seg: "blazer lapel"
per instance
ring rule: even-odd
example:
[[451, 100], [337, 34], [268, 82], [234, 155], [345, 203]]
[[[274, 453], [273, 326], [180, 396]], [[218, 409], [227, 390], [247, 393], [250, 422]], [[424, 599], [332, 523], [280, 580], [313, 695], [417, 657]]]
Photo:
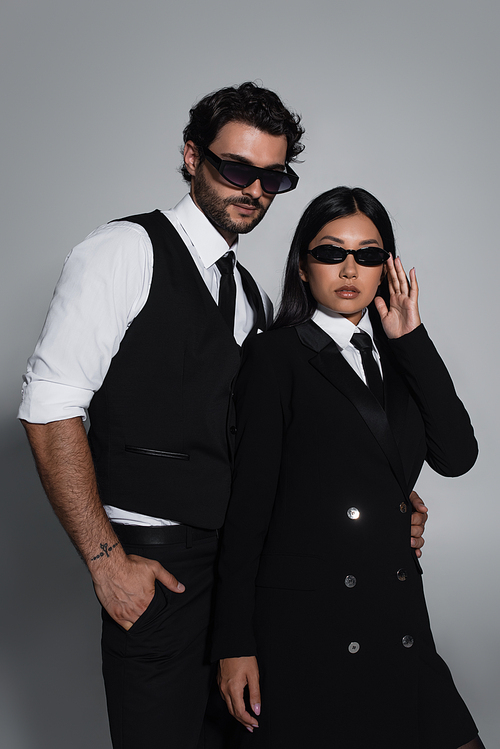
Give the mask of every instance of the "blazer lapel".
[[[397, 444], [400, 443], [405, 426], [405, 420], [409, 397], [408, 388], [399, 374], [389, 347], [379, 314], [373, 302], [367, 307], [374, 334], [374, 339], [380, 355], [384, 382], [384, 404], [387, 417]], [[383, 298], [389, 303], [388, 299], [382, 294]]]
[[405, 427], [405, 418], [407, 411], [409, 395], [408, 390], [393, 364], [392, 358], [384, 341], [376, 338], [376, 344], [380, 354], [383, 373], [384, 389], [384, 400], [386, 415], [397, 445], [400, 443]]
[[[341, 354], [336, 344], [329, 335], [310, 320], [296, 327], [296, 331], [302, 343], [317, 353], [310, 360], [310, 364], [319, 372], [338, 390], [347, 397], [362, 417], [386, 456], [406, 498], [408, 497], [408, 487], [405, 479], [402, 461], [388, 420], [388, 416], [370, 391], [345, 360]], [[391, 383], [387, 382], [386, 401], [389, 405], [391, 410], [397, 407], [397, 403], [392, 403]], [[392, 379], [392, 375], [388, 371], [389, 379]], [[384, 384], [386, 375], [384, 368]]]

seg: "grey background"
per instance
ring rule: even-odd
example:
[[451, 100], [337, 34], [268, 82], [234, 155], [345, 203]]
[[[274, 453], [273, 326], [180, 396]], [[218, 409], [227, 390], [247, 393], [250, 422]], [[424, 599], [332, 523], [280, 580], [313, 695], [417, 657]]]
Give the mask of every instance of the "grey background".
[[499, 277], [498, 246], [499, 103], [498, 98], [498, 4], [488, 0], [360, 0], [353, 2], [270, 0], [166, 3], [155, 0], [131, 1], [4, 0], [0, 21], [2, 136], [1, 415], [2, 555], [3, 586], [0, 649], [0, 744], [9, 749], [109, 748], [99, 664], [99, 615], [88, 575], [53, 516], [39, 486], [21, 427], [15, 421], [22, 371], [33, 348], [66, 252], [97, 225], [118, 216], [174, 205], [185, 191], [177, 171], [182, 128], [192, 103], [210, 90], [249, 79], [260, 80], [303, 114], [307, 144], [298, 191], [277, 198], [264, 224], [241, 242], [241, 258], [275, 299], [278, 295], [281, 272], [292, 230], [305, 203], [321, 191], [339, 183], [364, 186], [384, 201], [394, 219], [400, 251], [407, 270], [415, 264], [421, 287], [421, 314], [448, 365], [474, 422], [482, 451], [476, 467], [464, 478], [449, 481], [425, 470], [417, 486], [430, 508], [424, 562], [426, 591], [437, 647], [448, 663], [490, 749], [498, 744], [500, 686], [497, 462], [498, 446], [497, 330], [495, 324]]

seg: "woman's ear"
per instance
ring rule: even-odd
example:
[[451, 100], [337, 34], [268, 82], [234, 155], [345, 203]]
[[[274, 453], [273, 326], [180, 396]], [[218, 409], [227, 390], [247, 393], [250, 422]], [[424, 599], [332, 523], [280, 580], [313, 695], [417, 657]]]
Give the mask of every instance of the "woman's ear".
[[308, 267], [306, 265], [307, 261], [300, 261], [299, 266], [299, 275], [302, 281], [307, 282], [308, 282], [308, 278], [306, 269], [304, 268]]

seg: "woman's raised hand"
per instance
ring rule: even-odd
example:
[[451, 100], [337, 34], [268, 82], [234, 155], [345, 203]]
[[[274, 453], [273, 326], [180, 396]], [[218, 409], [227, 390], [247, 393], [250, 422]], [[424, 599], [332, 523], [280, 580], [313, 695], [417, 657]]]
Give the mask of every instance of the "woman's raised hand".
[[399, 256], [394, 260], [392, 256], [386, 261], [387, 276], [390, 294], [389, 310], [383, 299], [379, 296], [375, 297], [375, 305], [380, 315], [383, 327], [388, 338], [398, 338], [412, 331], [421, 324], [418, 308], [418, 286], [414, 267], [410, 271], [410, 286], [407, 279]]

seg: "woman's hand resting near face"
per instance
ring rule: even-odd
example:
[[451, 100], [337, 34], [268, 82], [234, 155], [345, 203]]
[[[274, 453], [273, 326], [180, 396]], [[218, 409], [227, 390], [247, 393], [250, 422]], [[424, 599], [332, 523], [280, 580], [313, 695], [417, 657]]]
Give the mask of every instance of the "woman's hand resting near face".
[[375, 305], [380, 315], [383, 327], [388, 338], [398, 338], [411, 332], [421, 324], [418, 308], [418, 286], [414, 267], [410, 272], [410, 286], [407, 280], [406, 275], [399, 257], [394, 261], [392, 255], [386, 262], [388, 284], [390, 293], [389, 310], [383, 298], [379, 296], [375, 297]]

